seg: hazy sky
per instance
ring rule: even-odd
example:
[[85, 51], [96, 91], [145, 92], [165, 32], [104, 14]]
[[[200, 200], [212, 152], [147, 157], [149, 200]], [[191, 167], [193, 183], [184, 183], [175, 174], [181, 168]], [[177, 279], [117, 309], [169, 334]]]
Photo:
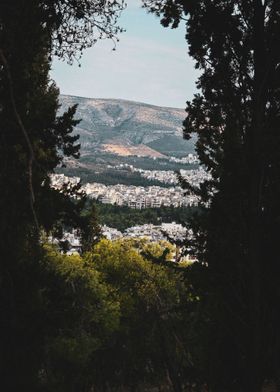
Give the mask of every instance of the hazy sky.
[[187, 46], [184, 36], [184, 25], [177, 29], [164, 28], [159, 24], [159, 19], [140, 8], [141, 0], [127, 0], [128, 7], [123, 13], [119, 21], [120, 25], [125, 28], [126, 32], [120, 35], [120, 41], [117, 45], [117, 50], [112, 52], [113, 44], [109, 40], [99, 41], [94, 47], [87, 50], [82, 57], [80, 69], [77, 64], [71, 66], [61, 61], [54, 61], [52, 76], [60, 88], [61, 93], [86, 97], [101, 98], [119, 98], [154, 104], [163, 106], [180, 107], [184, 108], [186, 100], [191, 99], [195, 90], [195, 81], [199, 73], [194, 68], [194, 64], [187, 54]]

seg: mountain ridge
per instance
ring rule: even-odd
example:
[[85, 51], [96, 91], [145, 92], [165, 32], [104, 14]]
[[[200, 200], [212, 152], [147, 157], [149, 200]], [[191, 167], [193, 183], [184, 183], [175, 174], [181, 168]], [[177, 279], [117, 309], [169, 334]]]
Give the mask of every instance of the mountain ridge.
[[179, 108], [171, 106], [163, 106], [149, 103], [140, 101], [136, 101], [123, 98], [110, 98], [90, 97], [85, 97], [77, 95], [70, 94], [66, 94], [60, 93], [60, 97], [66, 97], [78, 99], [92, 100], [103, 101], [113, 101], [139, 104], [143, 106], [151, 106], [149, 107], [172, 109], [185, 111], [185, 109], [183, 108]]
[[158, 106], [150, 104], [122, 99], [96, 98], [89, 98], [62, 94], [60, 97], [61, 111], [65, 111], [70, 106], [78, 104], [76, 118], [82, 120], [74, 131], [80, 135], [81, 155], [92, 153], [93, 154], [97, 151], [106, 151], [109, 153], [121, 154], [119, 146], [125, 147], [125, 155], [140, 155], [154, 157], [182, 156], [194, 151], [194, 145], [193, 141], [187, 141], [183, 139], [182, 131], [183, 127], [182, 123], [186, 116], [185, 109]]

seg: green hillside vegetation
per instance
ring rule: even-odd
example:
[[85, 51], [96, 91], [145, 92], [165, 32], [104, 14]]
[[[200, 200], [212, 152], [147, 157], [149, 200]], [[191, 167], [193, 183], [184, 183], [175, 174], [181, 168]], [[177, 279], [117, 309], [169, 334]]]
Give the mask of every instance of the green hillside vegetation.
[[162, 223], [169, 223], [173, 222], [182, 223], [188, 222], [190, 218], [194, 213], [200, 210], [196, 207], [185, 207], [175, 208], [171, 207], [151, 208], [139, 210], [132, 209], [128, 207], [97, 203], [95, 206], [100, 224], [106, 225], [117, 229], [123, 231], [129, 227], [137, 225], [141, 225], [149, 223], [156, 225], [160, 225]]
[[156, 180], [150, 180], [143, 178], [138, 172], [132, 172], [129, 168], [125, 167], [116, 169], [108, 166], [117, 166], [123, 164], [131, 165], [136, 168], [146, 170], [166, 170], [177, 171], [181, 169], [186, 170], [197, 169], [199, 165], [197, 164], [185, 164], [169, 161], [166, 159], [154, 159], [146, 157], [141, 157], [131, 156], [123, 157], [106, 153], [97, 152], [93, 155], [87, 155], [81, 156], [77, 161], [66, 161], [66, 167], [60, 167], [56, 169], [56, 173], [62, 173], [68, 176], [75, 176], [80, 177], [83, 183], [90, 182], [99, 182], [108, 185], [122, 184], [126, 185], [145, 186], [150, 186], [154, 185], [164, 187], [168, 187], [173, 185], [166, 184]]
[[103, 168], [99, 171], [94, 171], [90, 169], [82, 167], [68, 167], [64, 168], [59, 168], [55, 171], [58, 173], [62, 173], [69, 177], [76, 176], [81, 178], [82, 183], [94, 183], [92, 182], [101, 183], [107, 185], [114, 185], [118, 184], [140, 186], [157, 186], [166, 187], [170, 186], [159, 181], [153, 180], [149, 180], [142, 177], [139, 173], [135, 172], [131, 172], [126, 170], [122, 170], [106, 169]]
[[189, 169], [196, 168], [199, 164], [184, 164], [170, 161], [166, 159], [159, 158], [155, 159], [149, 157], [127, 156], [120, 156], [110, 153], [97, 151], [94, 155], [81, 153], [79, 160], [75, 161], [76, 165], [82, 164], [94, 169], [96, 165], [100, 165], [98, 169], [102, 169], [101, 165], [106, 165], [108, 164], [112, 166], [123, 164], [129, 164], [137, 168], [148, 170], [170, 170]]
[[167, 156], [173, 156], [178, 157], [185, 156], [189, 153], [193, 153], [194, 151], [194, 147], [195, 143], [194, 139], [190, 141], [189, 142], [188, 144], [182, 143], [181, 139], [173, 135], [165, 135], [167, 136], [163, 136], [160, 140], [160, 144], [158, 141], [154, 141], [147, 143], [148, 146]]

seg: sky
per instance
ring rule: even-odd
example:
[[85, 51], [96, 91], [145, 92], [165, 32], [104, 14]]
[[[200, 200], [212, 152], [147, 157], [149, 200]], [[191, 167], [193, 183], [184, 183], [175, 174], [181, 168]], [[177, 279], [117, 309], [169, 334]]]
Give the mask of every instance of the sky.
[[161, 26], [158, 18], [141, 8], [141, 0], [127, 0], [128, 6], [122, 14], [118, 24], [127, 31], [119, 36], [120, 40], [115, 51], [113, 51], [113, 43], [109, 40], [99, 41], [96, 45], [85, 52], [81, 60], [81, 67], [76, 64], [71, 66], [60, 60], [54, 60], [51, 76], [56, 82], [62, 94], [93, 98], [108, 98], [125, 99], [162, 106], [184, 108], [186, 100], [191, 100], [196, 90], [195, 82], [199, 74], [194, 68], [194, 62], [188, 55], [187, 44], [185, 40], [185, 27], [183, 23], [178, 29], [165, 28]]

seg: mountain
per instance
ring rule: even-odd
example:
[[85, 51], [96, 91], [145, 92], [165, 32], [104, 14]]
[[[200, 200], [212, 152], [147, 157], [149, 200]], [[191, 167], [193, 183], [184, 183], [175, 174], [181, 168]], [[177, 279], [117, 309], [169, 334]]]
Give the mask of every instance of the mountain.
[[182, 123], [186, 115], [185, 111], [181, 109], [166, 107], [162, 107], [136, 102], [118, 99], [103, 99], [85, 98], [66, 95], [60, 95], [61, 109], [63, 112], [71, 105], [78, 104], [76, 118], [81, 119], [81, 123], [77, 126], [76, 131], [80, 135], [81, 151], [81, 156], [89, 156], [98, 152], [106, 152], [117, 155], [122, 156], [140, 155], [150, 157], [183, 156], [190, 152], [194, 152], [194, 145], [193, 141], [187, 141], [182, 138]]

